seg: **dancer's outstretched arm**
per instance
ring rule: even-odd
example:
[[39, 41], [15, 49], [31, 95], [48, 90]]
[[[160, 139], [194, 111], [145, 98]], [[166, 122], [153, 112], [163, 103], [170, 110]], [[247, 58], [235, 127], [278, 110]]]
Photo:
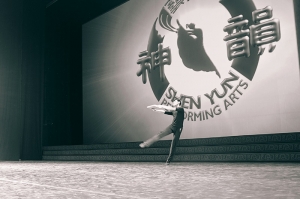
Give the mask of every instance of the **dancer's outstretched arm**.
[[161, 110], [153, 108], [151, 109], [155, 112], [165, 113], [166, 111], [165, 110]]
[[162, 105], [149, 105], [151, 106], [147, 106], [147, 108], [152, 109], [164, 109], [166, 111], [173, 111], [177, 109], [174, 107]]
[[167, 111], [164, 109], [160, 109], [162, 108], [158, 105], [151, 105], [146, 107], [149, 109], [151, 109], [155, 112], [165, 113]]

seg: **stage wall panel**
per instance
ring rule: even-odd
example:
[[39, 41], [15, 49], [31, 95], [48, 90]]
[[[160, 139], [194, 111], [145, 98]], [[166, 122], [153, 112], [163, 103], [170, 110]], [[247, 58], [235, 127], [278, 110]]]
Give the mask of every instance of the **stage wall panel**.
[[[178, 1], [180, 4], [172, 4], [168, 1], [142, 1], [132, 0], [82, 25], [83, 97], [83, 144], [90, 144], [143, 141], [156, 134], [170, 124], [172, 118], [166, 115], [155, 113], [145, 107], [152, 104], [166, 104], [171, 103], [174, 97], [181, 98], [184, 102], [186, 117], [181, 138], [186, 139], [248, 135], [271, 134], [291, 132], [299, 132], [300, 128], [300, 97], [299, 66], [293, 1], [270, 0], [222, 1]], [[273, 40], [276, 47], [273, 52], [269, 52], [269, 44], [266, 44], [264, 53], [258, 56], [258, 46], [253, 46], [248, 40], [244, 45], [249, 45], [249, 54], [229, 60], [227, 43], [224, 39], [228, 33], [222, 30], [229, 24], [227, 20], [240, 14], [249, 21], [242, 30], [248, 39], [255, 38], [255, 34], [248, 29], [257, 27], [252, 18], [252, 12], [266, 7], [270, 5], [274, 15], [259, 23], [274, 19], [277, 29]], [[168, 63], [144, 70], [145, 74], [145, 84], [137, 73], [141, 66], [137, 63], [139, 59], [149, 57], [151, 62], [151, 52], [156, 52], [160, 42], [163, 49], [169, 48], [171, 57]], [[148, 54], [139, 57], [139, 53], [148, 50]], [[193, 32], [192, 36], [188, 35], [188, 31]]]

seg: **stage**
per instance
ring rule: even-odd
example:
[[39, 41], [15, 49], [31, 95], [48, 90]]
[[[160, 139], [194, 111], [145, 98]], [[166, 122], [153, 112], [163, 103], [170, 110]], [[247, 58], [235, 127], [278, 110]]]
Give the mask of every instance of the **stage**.
[[300, 198], [300, 168], [298, 163], [190, 163], [176, 162], [169, 165], [159, 162], [90, 162], [64, 161], [60, 162], [36, 161], [29, 161], [11, 162], [4, 161], [0, 163], [0, 198], [71, 198], [145, 198], [176, 198], [180, 199], [189, 198]]
[[[17, 0], [1, 1], [0, 26], [3, 30], [0, 36], [0, 91], [0, 199], [25, 198], [31, 199], [40, 198], [95, 198], [99, 199], [112, 198], [167, 198], [211, 198], [215, 199], [232, 198], [300, 198], [300, 63], [300, 1], [294, 0], [222, 0], [216, 1], [194, 0], [147, 0], [79, 1], [63, 0], [25, 1]], [[140, 148], [140, 144], [158, 133], [170, 125], [177, 129], [183, 127], [171, 165], [165, 165], [171, 147], [172, 133], [146, 148]]]

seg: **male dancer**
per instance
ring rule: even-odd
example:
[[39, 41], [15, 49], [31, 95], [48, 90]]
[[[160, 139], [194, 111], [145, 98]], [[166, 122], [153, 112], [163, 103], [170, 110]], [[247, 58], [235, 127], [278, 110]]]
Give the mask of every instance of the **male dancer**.
[[172, 124], [167, 127], [167, 128], [151, 138], [144, 142], [140, 144], [140, 147], [143, 148], [148, 147], [163, 137], [164, 137], [172, 133], [173, 133], [173, 138], [170, 149], [169, 155], [166, 162], [167, 166], [171, 161], [173, 157], [176, 147], [177, 144], [181, 134], [183, 126], [184, 114], [184, 110], [181, 106], [180, 108], [181, 102], [181, 101], [177, 99], [173, 102], [173, 107], [169, 106], [161, 105], [153, 105], [146, 107], [153, 110], [154, 111], [163, 113], [169, 115], [173, 115], [173, 120]]

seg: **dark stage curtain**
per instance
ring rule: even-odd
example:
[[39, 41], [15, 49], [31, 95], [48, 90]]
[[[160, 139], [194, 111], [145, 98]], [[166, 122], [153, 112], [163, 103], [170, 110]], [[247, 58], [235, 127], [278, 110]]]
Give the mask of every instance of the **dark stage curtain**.
[[1, 29], [0, 34], [0, 160], [38, 160], [42, 158], [41, 141], [42, 82], [44, 35], [44, 22], [45, 6], [43, 1], [37, 0], [0, 0], [0, 25]]
[[21, 155], [21, 159], [28, 160], [36, 160], [41, 159], [42, 155], [41, 135], [42, 135], [42, 97], [43, 81], [44, 53], [45, 8], [44, 1], [38, 0], [24, 0], [23, 7], [22, 39], [22, 64], [21, 68], [22, 76], [22, 94], [23, 98], [22, 102], [23, 106], [23, 125], [22, 134]]

